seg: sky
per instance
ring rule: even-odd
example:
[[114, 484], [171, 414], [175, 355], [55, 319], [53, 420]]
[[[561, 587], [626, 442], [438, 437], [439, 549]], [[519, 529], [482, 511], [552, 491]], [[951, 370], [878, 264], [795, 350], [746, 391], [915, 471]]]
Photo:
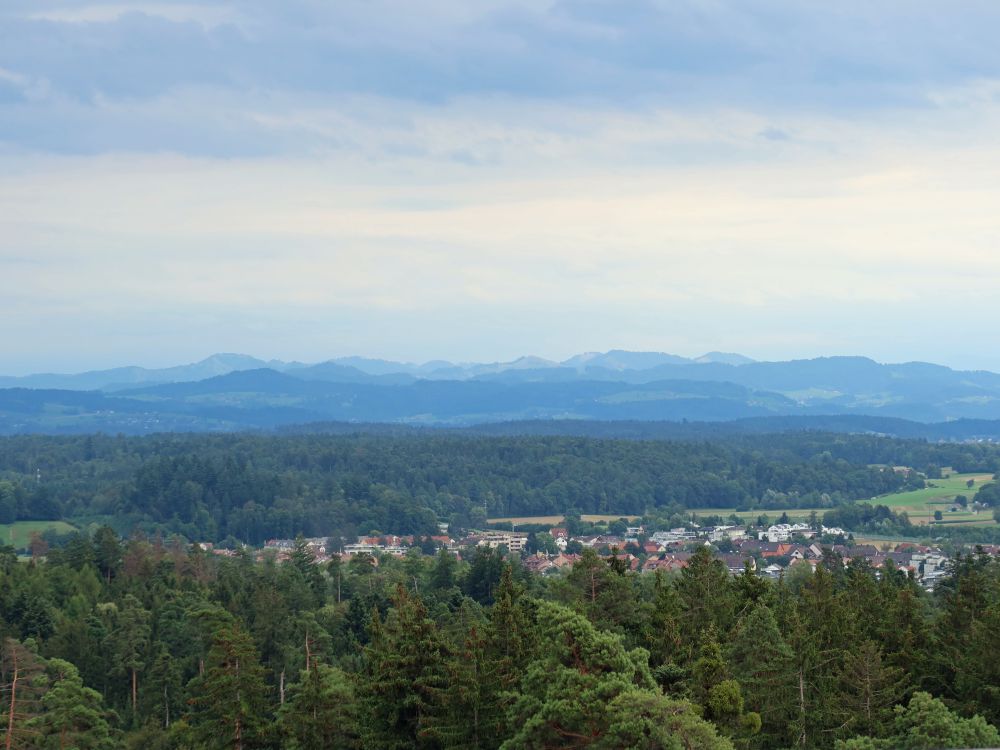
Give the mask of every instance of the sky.
[[886, 362], [926, 360], [963, 368], [1000, 370], [996, 322], [1000, 317], [1000, 3], [985, 1], [621, 0], [268, 0], [96, 3], [65, 0], [2, 0], [0, 15], [0, 370], [7, 374], [188, 362], [220, 350], [308, 362], [355, 354], [410, 360], [504, 361], [528, 353], [559, 360], [578, 352], [619, 348], [697, 355], [709, 350], [737, 351], [761, 360], [859, 353]]

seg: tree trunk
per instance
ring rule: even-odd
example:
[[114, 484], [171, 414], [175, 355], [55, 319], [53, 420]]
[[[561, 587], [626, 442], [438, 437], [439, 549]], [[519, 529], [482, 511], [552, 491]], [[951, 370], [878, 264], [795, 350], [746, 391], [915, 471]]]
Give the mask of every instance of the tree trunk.
[[279, 701], [280, 705], [284, 705], [285, 701], [285, 671], [283, 668], [280, 673], [279, 680]]
[[17, 649], [12, 647], [11, 651], [13, 662], [13, 669], [7, 731], [5, 743], [6, 750], [11, 750], [14, 726], [16, 707], [16, 699], [17, 685], [19, 672], [17, 658]]
[[806, 726], [805, 685], [804, 676], [804, 672], [800, 667], [799, 672], [799, 688], [800, 714], [801, 724], [799, 742], [800, 746], [805, 746], [807, 737]]
[[133, 714], [135, 714], [137, 706], [137, 671], [134, 666], [131, 671], [132, 672], [131, 689], [131, 698]]

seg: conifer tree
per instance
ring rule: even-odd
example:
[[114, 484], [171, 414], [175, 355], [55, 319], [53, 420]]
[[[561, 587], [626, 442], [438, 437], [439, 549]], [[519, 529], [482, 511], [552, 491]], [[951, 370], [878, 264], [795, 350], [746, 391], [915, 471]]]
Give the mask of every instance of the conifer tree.
[[893, 707], [903, 699], [907, 679], [903, 670], [884, 663], [881, 650], [875, 642], [869, 640], [861, 643], [855, 648], [844, 653], [843, 662], [838, 674], [838, 689], [834, 703], [834, 721], [839, 722], [838, 731], [842, 736], [862, 735], [879, 738], [889, 731], [893, 715]]
[[41, 710], [40, 700], [44, 686], [44, 665], [41, 659], [30, 647], [8, 638], [3, 641], [0, 656], [0, 693], [2, 713], [0, 720], [0, 741], [4, 750], [18, 750], [31, 747], [33, 732], [27, 725]]
[[895, 711], [892, 733], [884, 738], [861, 737], [836, 741], [835, 750], [939, 750], [943, 748], [990, 748], [1000, 746], [1000, 732], [979, 715], [964, 718], [953, 712], [941, 701], [924, 692], [916, 692], [906, 707], [898, 706]]
[[619, 750], [623, 748], [634, 748], [644, 750], [732, 750], [733, 744], [726, 738], [719, 735], [714, 725], [699, 716], [696, 707], [686, 701], [672, 700], [655, 692], [643, 690], [628, 690], [616, 697], [609, 705], [610, 721], [607, 733], [592, 744], [594, 750]]
[[795, 712], [794, 691], [794, 654], [783, 638], [773, 614], [766, 605], [759, 604], [739, 624], [731, 642], [729, 657], [732, 672], [742, 686], [746, 709], [758, 713], [761, 718], [761, 731], [754, 743], [766, 746], [780, 746], [788, 740], [788, 725]]
[[196, 676], [189, 687], [193, 696], [189, 702], [192, 709], [188, 720], [196, 741], [207, 748], [228, 748], [232, 750], [241, 750], [265, 746], [268, 714], [263, 670], [251, 637], [237, 625], [231, 625], [217, 632], [207, 658], [204, 674]]
[[664, 581], [662, 571], [656, 571], [656, 579], [653, 585], [654, 596], [653, 603], [647, 623], [644, 641], [646, 648], [649, 652], [649, 663], [656, 675], [658, 668], [669, 663], [677, 657], [681, 644], [680, 622], [681, 618], [681, 609], [680, 600], [674, 587]]
[[1000, 724], [1000, 663], [997, 658], [1000, 653], [1000, 601], [988, 609], [972, 623], [967, 647], [961, 655], [956, 673], [955, 688], [960, 701], [968, 711], [980, 713], [993, 724]]
[[734, 602], [731, 577], [725, 565], [714, 557], [707, 547], [702, 546], [697, 549], [688, 562], [688, 566], [682, 569], [676, 585], [682, 608], [681, 630], [685, 647], [693, 654], [702, 634], [713, 625], [717, 632], [727, 632], [732, 622]]
[[461, 643], [454, 651], [447, 663], [445, 685], [438, 693], [434, 704], [425, 721], [425, 733], [439, 743], [441, 747], [450, 750], [483, 750], [497, 747], [504, 729], [500, 663], [490, 658], [489, 644], [482, 623], [472, 620]]
[[343, 671], [314, 660], [307, 670], [302, 671], [300, 681], [290, 686], [286, 703], [280, 708], [278, 724], [282, 747], [291, 750], [323, 750], [330, 748], [353, 750], [360, 747], [357, 704], [352, 683]]
[[527, 667], [516, 698], [509, 711], [508, 721], [514, 732], [502, 746], [506, 750], [525, 748], [563, 748], [596, 746], [606, 736], [613, 719], [611, 702], [623, 693], [637, 688], [659, 694], [648, 668], [646, 651], [626, 651], [619, 636], [598, 630], [584, 617], [563, 606], [544, 602], [538, 606], [539, 645], [538, 655]]
[[702, 706], [706, 717], [714, 722], [729, 736], [749, 736], [759, 731], [761, 724], [760, 716], [753, 712], [745, 713], [742, 691], [739, 682], [730, 678], [729, 669], [715, 634], [714, 628], [710, 627], [703, 636], [698, 658], [691, 667], [690, 693], [694, 702]]
[[299, 573], [309, 588], [315, 600], [315, 606], [322, 606], [326, 597], [327, 583], [320, 566], [316, 561], [316, 556], [314, 551], [301, 535], [296, 538], [294, 547], [289, 556], [289, 561], [294, 569]]
[[180, 716], [182, 704], [181, 700], [182, 684], [181, 669], [177, 659], [161, 644], [156, 656], [151, 660], [144, 698], [140, 701], [145, 707], [145, 715], [155, 717], [157, 724], [165, 729], [169, 729], [173, 721]]
[[116, 669], [129, 677], [130, 706], [134, 715], [137, 707], [138, 685], [138, 673], [143, 669], [149, 644], [150, 632], [150, 614], [133, 595], [127, 594], [123, 600], [112, 635], [112, 642]]
[[112, 750], [120, 745], [110, 724], [115, 719], [114, 714], [103, 707], [100, 693], [84, 686], [77, 670], [72, 664], [60, 659], [51, 659], [45, 666], [51, 684], [41, 698], [42, 710], [41, 714], [27, 722], [28, 727], [37, 734], [38, 747], [47, 750], [74, 748], [78, 750]]
[[399, 750], [412, 748], [435, 747], [437, 743], [427, 732], [427, 720], [446, 682], [444, 665], [445, 647], [421, 600], [400, 585], [393, 599], [393, 604], [383, 624], [376, 610], [372, 616], [369, 644], [366, 648], [366, 669], [359, 696], [363, 706], [362, 731], [366, 747]]

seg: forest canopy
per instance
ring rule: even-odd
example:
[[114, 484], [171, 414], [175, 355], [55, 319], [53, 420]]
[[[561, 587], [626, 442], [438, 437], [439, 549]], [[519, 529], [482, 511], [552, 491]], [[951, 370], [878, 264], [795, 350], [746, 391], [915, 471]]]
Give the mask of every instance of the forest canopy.
[[[442, 521], [464, 529], [484, 523], [487, 517], [547, 515], [565, 513], [640, 514], [664, 510], [833, 508], [923, 484], [918, 472], [933, 475], [946, 465], [956, 471], [996, 472], [1000, 465], [1000, 448], [987, 444], [934, 444], [864, 435], [803, 433], [738, 437], [710, 442], [607, 440], [578, 437], [491, 437], [427, 434], [407, 435], [195, 435], [46, 437], [28, 436], [0, 439], [0, 521], [61, 519], [112, 524], [123, 535], [135, 529], [181, 534], [192, 540], [218, 541], [229, 538], [254, 545], [273, 537], [350, 536], [359, 533], [432, 534]], [[914, 467], [910, 474], [893, 471], [892, 466]]]

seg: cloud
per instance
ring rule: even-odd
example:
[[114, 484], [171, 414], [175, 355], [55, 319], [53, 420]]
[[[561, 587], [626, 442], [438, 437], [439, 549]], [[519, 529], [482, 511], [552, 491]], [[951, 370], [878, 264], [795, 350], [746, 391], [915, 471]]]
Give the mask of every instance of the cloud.
[[83, 358], [88, 331], [100, 332], [99, 350], [122, 361], [148, 331], [162, 351], [186, 357], [220, 348], [307, 359], [356, 352], [415, 358], [516, 356], [530, 349], [554, 357], [612, 345], [672, 349], [691, 354], [714, 348], [765, 356], [878, 350], [879, 342], [915, 359], [928, 338], [940, 343], [967, 322], [969, 308], [988, 320], [1000, 313], [994, 290], [1000, 174], [995, 134], [1000, 121], [1000, 59], [992, 37], [1000, 12], [993, 3], [969, 3], [958, 13], [929, 2], [806, 4], [783, 0], [658, 1], [452, 0], [406, 3], [395, 0], [88, 3], [15, 0], [0, 8], [0, 324], [10, 359], [27, 362], [61, 349]]
[[[228, 155], [295, 150], [287, 140], [259, 138], [246, 114], [251, 108], [267, 117], [282, 117], [287, 102], [305, 102], [318, 109], [340, 109], [354, 100], [380, 99], [405, 109], [415, 102], [433, 105], [490, 97], [621, 110], [670, 109], [678, 112], [803, 110], [828, 115], [942, 106], [929, 92], [1000, 78], [1000, 61], [991, 32], [1000, 20], [1000, 7], [987, 3], [970, 4], [954, 13], [929, 2], [802, 4], [787, 0], [641, 1], [624, 5], [608, 0], [405, 3], [395, 0], [196, 2], [88, 3], [20, 0], [0, 10], [0, 69], [46, 84], [49, 96], [27, 103], [7, 98], [0, 105], [7, 147], [84, 153], [129, 150]], [[163, 102], [175, 102], [179, 116], [163, 115]], [[47, 128], [44, 121], [56, 119], [68, 126]], [[233, 133], [240, 127], [252, 132], [246, 140]], [[166, 128], [154, 127], [157, 117], [170, 122]], [[251, 142], [227, 150], [232, 140]]]

